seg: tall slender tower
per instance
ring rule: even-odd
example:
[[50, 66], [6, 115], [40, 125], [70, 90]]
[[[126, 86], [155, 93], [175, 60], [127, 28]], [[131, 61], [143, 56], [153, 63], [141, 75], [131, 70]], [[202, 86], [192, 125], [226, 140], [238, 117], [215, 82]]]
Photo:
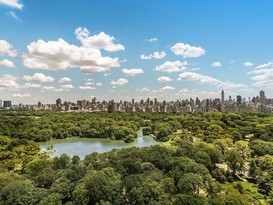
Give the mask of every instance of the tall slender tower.
[[225, 100], [224, 95], [224, 90], [222, 90], [221, 93], [221, 105], [223, 105]]
[[265, 102], [265, 93], [262, 89], [259, 94], [260, 96], [260, 101], [263, 105]]

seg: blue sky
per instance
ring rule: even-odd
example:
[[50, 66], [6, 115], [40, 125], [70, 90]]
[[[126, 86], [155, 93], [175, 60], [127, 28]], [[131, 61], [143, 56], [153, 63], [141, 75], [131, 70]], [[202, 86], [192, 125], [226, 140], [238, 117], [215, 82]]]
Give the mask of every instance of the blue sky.
[[11, 100], [15, 103], [54, 103], [57, 98], [73, 101], [80, 99], [90, 100], [94, 95], [99, 99], [131, 100], [133, 98], [137, 100], [156, 97], [160, 100], [173, 100], [198, 97], [202, 99], [219, 97], [221, 89], [225, 89], [226, 99], [230, 94], [234, 99], [238, 94], [246, 98], [256, 96], [260, 90], [264, 90], [267, 97], [272, 97], [273, 79], [273, 14], [271, 10], [273, 2], [254, 0], [250, 1], [236, 0], [223, 1], [215, 0], [188, 0], [156, 1], [132, 0], [128, 1], [120, 0], [46, 0], [42, 1], [16, 0], [0, 0], [0, 100]]

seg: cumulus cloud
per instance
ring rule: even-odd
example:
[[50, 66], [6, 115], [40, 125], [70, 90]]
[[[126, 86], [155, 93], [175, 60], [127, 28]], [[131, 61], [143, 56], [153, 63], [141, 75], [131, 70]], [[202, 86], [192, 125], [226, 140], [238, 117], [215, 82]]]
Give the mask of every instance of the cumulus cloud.
[[96, 83], [96, 86], [99, 87], [103, 86], [103, 84], [101, 83]]
[[13, 8], [22, 10], [21, 9], [23, 8], [23, 4], [19, 3], [19, 0], [0, 0], [0, 4]]
[[93, 85], [95, 83], [91, 82], [87, 82], [83, 85]]
[[255, 83], [252, 85], [259, 87], [265, 87], [272, 88], [273, 86], [273, 68], [263, 68], [265, 69], [254, 70], [248, 73], [249, 74], [256, 74], [251, 78]]
[[260, 87], [266, 87], [272, 89], [273, 87], [273, 61], [270, 61], [264, 64], [259, 65], [253, 70], [247, 73], [247, 74], [252, 75], [254, 75], [251, 79], [254, 81], [253, 86]]
[[149, 42], [155, 42], [159, 40], [155, 37], [153, 38], [148, 39]]
[[49, 76], [44, 75], [46, 74], [40, 73], [36, 73], [32, 76], [28, 75], [24, 75], [23, 78], [24, 80], [34, 82], [53, 82], [54, 80], [54, 78]]
[[217, 87], [221, 87], [224, 89], [231, 89], [246, 88], [247, 86], [243, 84], [237, 84], [232, 82], [226, 81], [222, 81], [215, 78], [209, 77], [211, 76], [202, 75], [197, 73], [191, 72], [185, 72], [180, 74], [177, 80], [186, 81], [197, 81], [203, 84], [213, 85]]
[[17, 98], [25, 98], [30, 97], [32, 96], [28, 93], [21, 94], [19, 93], [17, 94], [13, 94], [12, 97]]
[[53, 86], [43, 86], [41, 91], [43, 92], [50, 91], [54, 91], [55, 89], [55, 87]]
[[156, 66], [155, 70], [157, 71], [168, 72], [166, 73], [178, 72], [183, 71], [187, 69], [186, 66], [189, 64], [185, 61], [183, 62], [179, 61], [175, 61], [171, 62], [172, 61], [167, 61], [162, 64], [163, 65]]
[[162, 92], [174, 90], [175, 88], [170, 86], [166, 86], [160, 89], [161, 93]]
[[103, 49], [109, 52], [115, 52], [123, 50], [125, 50], [124, 46], [120, 44], [115, 44], [112, 42], [116, 39], [112, 36], [110, 36], [102, 32], [97, 35], [90, 36], [90, 33], [87, 28], [82, 28], [80, 27], [76, 29], [75, 34], [77, 38], [81, 42], [83, 46], [88, 48]]
[[15, 64], [11, 61], [7, 59], [3, 59], [5, 60], [0, 61], [0, 65], [10, 68], [15, 68]]
[[30, 82], [26, 83], [23, 85], [23, 88], [27, 89], [36, 88], [41, 88], [42, 86], [42, 85], [34, 83], [28, 83]]
[[222, 66], [221, 62], [213, 62], [211, 66], [212, 67], [221, 67]]
[[174, 81], [170, 78], [165, 76], [162, 76], [157, 79], [157, 80], [162, 83]]
[[143, 88], [139, 90], [137, 88], [138, 91], [143, 92], [149, 92], [151, 90], [149, 88], [145, 87], [143, 87]]
[[18, 90], [20, 87], [17, 83], [18, 78], [8, 74], [4, 74], [1, 78], [0, 76], [0, 90]]
[[13, 46], [11, 44], [4, 40], [0, 40], [0, 55], [4, 55], [6, 54], [10, 56], [11, 57], [16, 57], [17, 55], [17, 51], [13, 49]]
[[141, 59], [146, 60], [157, 59], [161, 59], [165, 57], [166, 55], [167, 54], [163, 51], [161, 52], [155, 52], [149, 55], [144, 55], [143, 53], [140, 57]]
[[79, 86], [79, 89], [84, 90], [92, 90], [97, 89], [95, 87], [87, 86]]
[[185, 88], [184, 88], [179, 91], [178, 90], [177, 96], [181, 96], [181, 95], [188, 98], [192, 97], [193, 98], [197, 96], [200, 98], [211, 98], [213, 96], [218, 96], [219, 94], [218, 92], [204, 91], [199, 91], [195, 89], [191, 90], [189, 90]]
[[72, 81], [71, 80], [71, 79], [67, 77], [63, 77], [61, 78], [60, 78], [58, 82], [60, 83], [64, 83]]
[[246, 67], [250, 67], [254, 65], [252, 62], [246, 61], [248, 62], [244, 62], [243, 65]]
[[127, 84], [129, 81], [127, 79], [121, 78], [116, 81], [111, 80], [113, 81], [111, 81], [111, 85], [115, 86], [119, 85], [120, 86]]
[[199, 57], [205, 54], [206, 51], [203, 48], [199, 47], [192, 46], [188, 44], [180, 43], [176, 43], [175, 45], [170, 48], [172, 52], [176, 55], [184, 56], [182, 57], [185, 58], [192, 58]]
[[87, 73], [92, 73], [109, 71], [113, 67], [120, 67], [119, 58], [103, 57], [99, 49], [86, 45], [78, 46], [68, 43], [64, 40], [60, 38], [56, 41], [50, 41], [46, 42], [42, 40], [40, 40], [31, 43], [27, 46], [28, 52], [22, 56], [24, 66], [31, 69], [40, 69], [57, 71], [58, 70], [66, 70], [70, 68], [80, 68], [81, 71]]
[[127, 75], [129, 76], [133, 76], [144, 73], [145, 72], [141, 69], [122, 69], [122, 72]]
[[55, 92], [57, 92], [70, 91], [72, 89], [74, 89], [74, 86], [70, 84], [66, 84], [68, 85], [62, 85], [58, 88], [54, 89]]

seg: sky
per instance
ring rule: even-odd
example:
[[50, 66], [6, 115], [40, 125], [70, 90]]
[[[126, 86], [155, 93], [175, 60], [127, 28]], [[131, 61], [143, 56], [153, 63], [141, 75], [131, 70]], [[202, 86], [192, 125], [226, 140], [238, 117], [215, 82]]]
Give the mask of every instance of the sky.
[[230, 96], [235, 99], [238, 94], [247, 99], [259, 95], [259, 90], [264, 90], [267, 98], [273, 98], [273, 23], [272, 1], [219, 0], [145, 0], [57, 0], [0, 0], [0, 100], [11, 100], [13, 104], [37, 104], [38, 100], [44, 103], [55, 103], [56, 99], [60, 97], [63, 101], [90, 100], [95, 96], [99, 100], [139, 100], [149, 98], [156, 98], [160, 101], [193, 98], [220, 98], [220, 91], [224, 90], [226, 99]]

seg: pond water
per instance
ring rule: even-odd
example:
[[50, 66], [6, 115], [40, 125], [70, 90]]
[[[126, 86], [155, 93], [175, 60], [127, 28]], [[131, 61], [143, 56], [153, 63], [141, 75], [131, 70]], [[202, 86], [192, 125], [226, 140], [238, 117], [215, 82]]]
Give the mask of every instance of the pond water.
[[77, 155], [82, 159], [87, 155], [93, 152], [103, 153], [104, 152], [110, 151], [113, 149], [120, 149], [128, 147], [146, 147], [157, 144], [156, 143], [156, 141], [150, 136], [142, 136], [142, 134], [140, 131], [137, 138], [134, 142], [130, 143], [126, 143], [121, 140], [115, 140], [95, 138], [82, 138], [74, 137], [67, 139], [57, 139], [49, 141], [44, 143], [40, 143], [40, 146], [41, 150], [46, 150], [46, 148], [52, 145], [55, 151], [55, 152], [50, 153], [50, 157], [61, 156], [62, 154], [66, 154], [72, 157], [73, 156]]

